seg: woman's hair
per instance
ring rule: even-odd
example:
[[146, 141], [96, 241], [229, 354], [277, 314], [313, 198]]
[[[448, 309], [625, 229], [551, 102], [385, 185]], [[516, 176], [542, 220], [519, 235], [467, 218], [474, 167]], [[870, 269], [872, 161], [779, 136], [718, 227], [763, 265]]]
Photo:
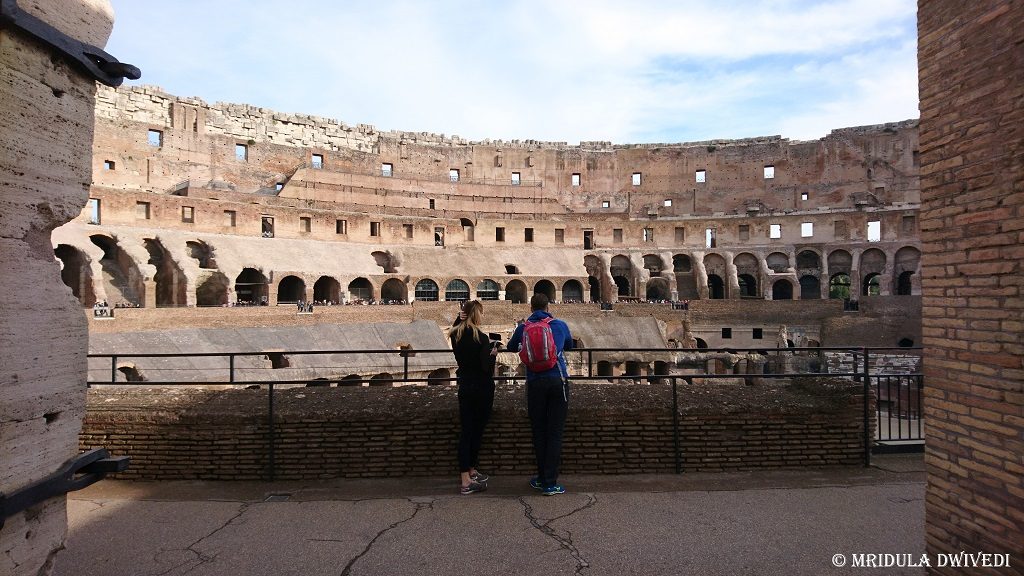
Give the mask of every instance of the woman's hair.
[[466, 319], [451, 329], [450, 336], [455, 343], [460, 340], [467, 329], [471, 330], [474, 338], [479, 343], [481, 333], [480, 326], [482, 322], [482, 303], [476, 300], [465, 302], [463, 309], [466, 315]]

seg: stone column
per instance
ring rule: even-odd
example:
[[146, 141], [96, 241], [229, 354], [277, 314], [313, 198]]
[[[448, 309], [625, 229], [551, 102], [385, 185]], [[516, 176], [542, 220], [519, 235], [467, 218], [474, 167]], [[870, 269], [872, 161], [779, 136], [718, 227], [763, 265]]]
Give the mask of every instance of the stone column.
[[[96, 83], [58, 56], [14, 30], [3, 28], [0, 34], [0, 169], [5, 175], [0, 186], [0, 286], [0, 394], [0, 492], [12, 493], [53, 473], [60, 465], [76, 455], [85, 402], [87, 327], [80, 303], [62, 282], [51, 242], [51, 231], [80, 214], [89, 197]], [[55, 554], [62, 548], [67, 528], [65, 496], [58, 496], [7, 519], [0, 533], [0, 574], [18, 576], [49, 574]], [[114, 17], [108, 0], [21, 0], [18, 5], [66, 33], [91, 44], [105, 46]]]

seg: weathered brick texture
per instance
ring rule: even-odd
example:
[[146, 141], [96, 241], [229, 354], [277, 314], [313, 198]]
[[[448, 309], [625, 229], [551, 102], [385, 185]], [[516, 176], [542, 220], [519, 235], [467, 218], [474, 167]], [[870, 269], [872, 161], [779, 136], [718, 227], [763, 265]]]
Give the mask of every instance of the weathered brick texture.
[[960, 2], [937, 0], [919, 3], [919, 54], [921, 103], [922, 271], [926, 389], [928, 491], [926, 510], [928, 552], [972, 551], [1014, 554], [1011, 568], [1000, 574], [1024, 574], [1024, 365], [1022, 274], [1021, 257], [1024, 252], [1024, 67], [1024, 3], [1017, 1]]

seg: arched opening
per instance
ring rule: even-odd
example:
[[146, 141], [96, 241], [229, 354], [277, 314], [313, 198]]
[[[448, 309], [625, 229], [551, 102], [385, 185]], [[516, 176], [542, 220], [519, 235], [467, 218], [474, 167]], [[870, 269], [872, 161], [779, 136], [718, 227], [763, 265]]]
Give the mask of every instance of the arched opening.
[[617, 288], [617, 296], [632, 296], [632, 265], [628, 257], [621, 255], [616, 255], [611, 259], [610, 266], [610, 272], [613, 280]]
[[617, 288], [617, 296], [630, 296], [630, 285], [629, 281], [626, 277], [622, 276], [613, 276], [613, 279]]
[[246, 268], [236, 277], [235, 286], [236, 300], [238, 303], [259, 304], [266, 304], [268, 300], [268, 280], [262, 273], [255, 269], [251, 268]]
[[709, 274], [708, 279], [709, 299], [725, 299], [725, 286], [721, 277], [716, 274]]
[[796, 261], [798, 270], [815, 270], [820, 269], [820, 257], [816, 252], [809, 250], [804, 250], [797, 254]]
[[381, 302], [388, 304], [393, 304], [404, 303], [408, 297], [408, 289], [406, 283], [396, 278], [389, 278], [381, 285]]
[[914, 346], [914, 340], [906, 337], [899, 340], [898, 345], [901, 348], [910, 348]]
[[485, 300], [498, 300], [499, 298], [500, 287], [497, 282], [489, 279], [485, 279], [478, 284], [477, 289], [477, 298], [482, 301]]
[[340, 282], [335, 278], [328, 276], [321, 276], [314, 284], [313, 298], [315, 302], [338, 304], [341, 300], [341, 289]]
[[90, 236], [90, 240], [97, 246], [102, 249], [104, 254], [100, 262], [102, 273], [102, 281], [108, 302], [112, 306], [124, 302], [144, 307], [145, 291], [144, 282], [137, 266], [130, 256], [119, 247], [116, 240], [110, 237], [98, 234]]
[[597, 364], [597, 376], [609, 377], [613, 376], [613, 366], [611, 362], [607, 361], [599, 361]]
[[600, 282], [596, 277], [592, 276], [588, 276], [588, 280], [590, 296], [590, 302], [601, 302], [601, 286]]
[[820, 299], [821, 295], [821, 290], [820, 281], [816, 276], [810, 275], [803, 275], [799, 280], [801, 291], [801, 299], [805, 300], [812, 299]]
[[506, 274], [512, 275], [516, 275], [520, 273], [519, 269], [516, 265], [510, 264], [505, 264]]
[[562, 291], [562, 303], [576, 303], [583, 302], [583, 288], [581, 283], [576, 280], [568, 280], [563, 284]]
[[306, 387], [330, 387], [330, 381], [326, 378], [316, 378], [306, 383]]
[[768, 268], [777, 273], [785, 273], [789, 268], [789, 264], [788, 255], [780, 252], [775, 252], [768, 255], [766, 262]]
[[374, 297], [374, 292], [373, 287], [369, 280], [363, 277], [359, 277], [350, 282], [347, 288], [350, 300], [369, 302], [373, 301]]
[[643, 255], [644, 266], [650, 273], [651, 277], [659, 276], [665, 268], [664, 262], [660, 256], [651, 254]]
[[515, 303], [525, 303], [527, 300], [527, 288], [524, 282], [520, 280], [512, 280], [506, 284], [506, 300]]
[[171, 256], [159, 239], [148, 238], [144, 240], [144, 245], [149, 254], [148, 264], [155, 266], [156, 272], [154, 276], [155, 287], [156, 307], [163, 307], [186, 306], [187, 280], [184, 273]]
[[912, 295], [914, 292], [914, 276], [917, 272], [920, 266], [920, 251], [913, 247], [907, 246], [897, 250], [894, 259], [894, 273], [896, 277], [896, 295]]
[[453, 279], [446, 285], [445, 294], [445, 300], [463, 302], [469, 300], [469, 285], [464, 281], [460, 279]]
[[275, 352], [273, 353], [269, 353], [265, 356], [271, 363], [271, 369], [281, 369], [290, 367], [290, 362], [288, 358], [284, 353]]
[[143, 382], [146, 380], [135, 366], [131, 365], [124, 365], [117, 368], [118, 375], [117, 379], [118, 381], [133, 382]]
[[285, 276], [279, 283], [277, 299], [277, 304], [293, 304], [301, 300], [305, 300], [305, 282], [300, 278], [294, 275]]
[[852, 256], [849, 252], [840, 249], [830, 253], [828, 257], [828, 264], [829, 272], [834, 275], [841, 272], [849, 275], [852, 270]]
[[392, 386], [394, 378], [390, 373], [380, 373], [373, 376], [369, 379], [369, 386]]
[[673, 256], [673, 271], [677, 273], [686, 273], [692, 271], [692, 265], [689, 255], [678, 254]]
[[663, 278], [653, 278], [647, 283], [646, 292], [646, 299], [650, 301], [666, 301], [671, 300], [671, 291], [667, 280]]
[[639, 361], [626, 361], [625, 365], [625, 369], [624, 376], [642, 376], [642, 369], [645, 364]]
[[87, 258], [81, 250], [66, 244], [59, 244], [54, 251], [56, 257], [62, 261], [61, 280], [71, 289], [73, 294], [85, 308], [95, 305], [96, 299]]
[[545, 279], [542, 279], [535, 284], [534, 289], [534, 294], [544, 294], [550, 302], [554, 302], [555, 300], [556, 293], [554, 284], [550, 281]]
[[199, 280], [196, 289], [196, 302], [197, 306], [223, 306], [229, 304], [229, 296], [230, 284], [228, 278], [222, 273], [218, 271], [209, 273], [206, 277]]
[[428, 374], [427, 379], [428, 385], [446, 385], [450, 383], [451, 374], [448, 368], [440, 368], [432, 371]]
[[912, 278], [915, 272], [909, 271], [905, 271], [898, 276], [897, 283], [897, 295], [912, 295]]
[[707, 349], [708, 345], [706, 341], [701, 338], [695, 338], [696, 346], [699, 349]]
[[362, 382], [362, 377], [357, 374], [351, 374], [342, 378], [338, 383], [338, 387], [346, 386], [361, 386]]
[[773, 300], [792, 300], [793, 296], [793, 286], [788, 280], [780, 279], [775, 282], [772, 287]]
[[879, 295], [881, 290], [880, 273], [872, 273], [865, 276], [862, 288], [862, 296], [872, 296]]
[[757, 285], [757, 281], [753, 275], [749, 274], [738, 274], [738, 281], [741, 298], [758, 298], [759, 294]]
[[474, 226], [471, 220], [467, 218], [460, 218], [460, 223], [463, 229], [465, 240], [471, 242], [475, 240]]
[[849, 274], [840, 272], [833, 275], [829, 283], [829, 299], [842, 299], [844, 300], [850, 298], [851, 286], [851, 280]]
[[436, 282], [429, 278], [425, 278], [417, 282], [414, 289], [414, 296], [417, 301], [439, 301], [439, 288]]
[[197, 261], [201, 269], [216, 269], [217, 265], [214, 256], [214, 249], [202, 241], [187, 241], [186, 246], [189, 252], [189, 256]]
[[671, 363], [666, 361], [654, 361], [654, 374], [657, 376], [665, 376], [670, 374]]

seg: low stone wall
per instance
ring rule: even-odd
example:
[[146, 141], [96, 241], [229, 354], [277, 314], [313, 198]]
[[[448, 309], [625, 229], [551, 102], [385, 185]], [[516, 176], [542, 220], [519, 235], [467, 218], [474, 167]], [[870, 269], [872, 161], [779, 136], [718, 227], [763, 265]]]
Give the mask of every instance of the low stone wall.
[[[390, 388], [306, 388], [275, 391], [276, 477], [280, 479], [443, 475], [456, 473], [457, 395], [453, 386]], [[863, 405], [859, 386], [843, 380], [815, 378], [788, 384], [779, 382], [755, 386], [719, 384], [679, 385], [679, 419], [681, 458], [685, 471], [745, 470], [772, 467], [859, 465], [863, 454]], [[268, 468], [267, 390], [140, 389], [91, 390], [80, 446], [108, 448], [115, 454], [132, 456], [131, 468], [121, 478], [247, 480], [265, 478]], [[671, 386], [665, 385], [572, 384], [563, 458], [564, 473], [671, 473], [675, 468]], [[480, 467], [498, 474], [532, 474], [534, 466], [523, 384], [498, 387], [493, 418], [486, 433]]]

